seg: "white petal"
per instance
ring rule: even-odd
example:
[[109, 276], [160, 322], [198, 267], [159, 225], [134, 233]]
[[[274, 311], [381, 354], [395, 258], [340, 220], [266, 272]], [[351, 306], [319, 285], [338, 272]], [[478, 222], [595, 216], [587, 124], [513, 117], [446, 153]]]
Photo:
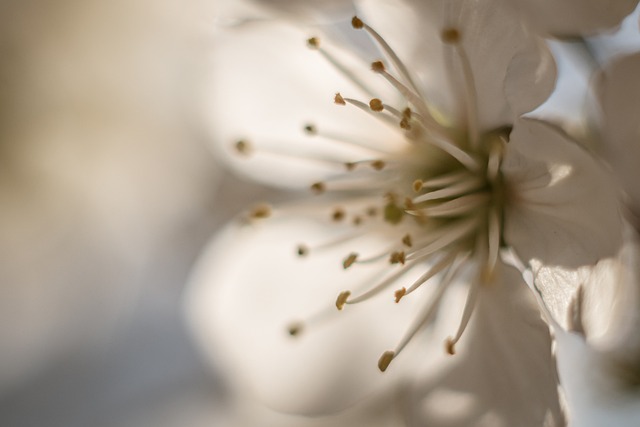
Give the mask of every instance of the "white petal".
[[618, 25], [628, 15], [633, 11], [638, 4], [638, 0], [615, 0], [611, 1], [593, 0], [504, 0], [519, 10], [523, 18], [527, 20], [539, 31], [546, 34], [563, 37], [592, 34], [598, 31], [612, 28]]
[[449, 356], [451, 365], [441, 376], [424, 384], [421, 406], [417, 409], [415, 425], [460, 427], [483, 426], [527, 426], [562, 425], [562, 416], [560, 412], [554, 366], [551, 354], [551, 341], [548, 328], [541, 318], [532, 295], [516, 270], [510, 267], [498, 265], [494, 282], [480, 287], [477, 304], [468, 328], [459, 344], [455, 355]]
[[[219, 29], [212, 51], [213, 73], [207, 93], [209, 123], [214, 146], [221, 157], [246, 174], [263, 182], [291, 187], [305, 187], [334, 173], [344, 171], [343, 165], [324, 162], [318, 159], [328, 158], [332, 160], [352, 161], [356, 152], [362, 159], [362, 151], [324, 138], [305, 135], [304, 125], [313, 124], [323, 132], [354, 139], [378, 147], [392, 148], [402, 142], [399, 133], [367, 114], [353, 107], [335, 105], [332, 100], [336, 92], [368, 102], [369, 98], [317, 52], [307, 47], [306, 42], [309, 37], [318, 35], [280, 21], [249, 22], [242, 25]], [[357, 73], [363, 80], [372, 79], [378, 80], [367, 64], [360, 61], [321, 38], [321, 44], [346, 61], [350, 67], [359, 67]], [[233, 151], [234, 142], [246, 139], [255, 149], [253, 155], [243, 158]], [[306, 161], [299, 157], [310, 157]]]
[[[382, 353], [395, 345], [414, 315], [411, 299], [402, 304], [393, 303], [393, 289], [361, 305], [347, 306], [339, 313], [335, 308], [335, 300], [339, 292], [350, 289], [361, 280], [368, 284], [374, 272], [359, 265], [345, 271], [340, 262], [351, 251], [348, 244], [328, 253], [314, 252], [302, 259], [295, 256], [295, 246], [301, 242], [326, 241], [336, 237], [337, 231], [310, 221], [271, 218], [267, 222], [244, 227], [230, 226], [212, 244], [199, 263], [192, 282], [188, 299], [188, 309], [194, 333], [210, 360], [218, 362], [234, 388], [279, 411], [310, 414], [327, 413], [347, 407], [368, 396], [374, 396], [393, 383], [402, 370], [404, 353], [393, 363], [399, 367], [382, 374], [377, 370], [377, 361]], [[292, 321], [304, 320], [323, 310], [328, 312], [327, 319], [308, 326], [299, 337], [292, 339], [286, 331]], [[365, 243], [375, 248], [376, 239], [368, 239]]]
[[602, 148], [604, 153], [612, 165], [614, 170], [629, 198], [629, 205], [636, 215], [640, 215], [640, 170], [637, 163], [640, 158], [640, 124], [638, 120], [640, 116], [640, 83], [638, 79], [640, 72], [640, 52], [617, 59], [613, 62], [599, 75], [597, 88], [603, 117], [605, 144]]
[[446, 108], [450, 114], [464, 113], [469, 97], [462, 92], [457, 100], [457, 93], [463, 88], [459, 57], [453, 52], [453, 48], [443, 45], [441, 38], [442, 30], [451, 26], [457, 28], [462, 35], [462, 44], [469, 59], [477, 95], [477, 113], [481, 130], [489, 130], [512, 122], [517, 115], [532, 110], [548, 97], [553, 88], [556, 76], [555, 65], [546, 47], [536, 38], [524, 30], [516, 14], [502, 5], [501, 0], [455, 1], [434, 0], [424, 1], [404, 1], [400, 6], [374, 0], [362, 2], [363, 13], [408, 63], [410, 68], [422, 78], [429, 98], [442, 108]]
[[571, 267], [595, 263], [601, 258], [615, 254], [621, 243], [622, 228], [614, 185], [593, 158], [552, 125], [537, 120], [523, 119], [517, 122], [512, 132], [502, 170], [509, 187], [505, 215], [505, 239], [525, 261], [538, 260], [547, 265]]

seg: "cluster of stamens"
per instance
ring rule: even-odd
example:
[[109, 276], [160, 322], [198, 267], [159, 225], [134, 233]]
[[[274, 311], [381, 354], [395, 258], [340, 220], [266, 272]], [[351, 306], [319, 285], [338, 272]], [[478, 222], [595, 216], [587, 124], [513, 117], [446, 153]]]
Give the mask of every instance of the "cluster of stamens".
[[[337, 142], [352, 145], [356, 144], [371, 153], [371, 157], [348, 159], [342, 162], [343, 169], [330, 180], [312, 183], [309, 190], [318, 195], [359, 191], [362, 195], [353, 209], [346, 202], [331, 209], [329, 221], [344, 224], [350, 220], [355, 231], [347, 236], [315, 246], [300, 244], [296, 253], [302, 258], [322, 249], [336, 247], [375, 232], [381, 226], [397, 230], [397, 239], [381, 252], [366, 256], [351, 251], [342, 258], [342, 267], [349, 270], [360, 264], [386, 263], [393, 271], [377, 283], [358, 292], [347, 290], [338, 295], [334, 306], [340, 311], [348, 305], [361, 303], [395, 285], [402, 276], [415, 269], [426, 269], [418, 279], [393, 291], [393, 299], [397, 304], [433, 278], [439, 276], [438, 284], [420, 317], [394, 350], [385, 352], [379, 359], [378, 368], [384, 372], [391, 362], [423, 326], [431, 320], [445, 291], [468, 261], [472, 259], [478, 273], [471, 279], [467, 302], [457, 333], [446, 341], [445, 348], [452, 355], [455, 351], [454, 346], [461, 337], [473, 310], [477, 287], [488, 281], [497, 262], [502, 232], [501, 228], [506, 191], [500, 167], [509, 132], [507, 128], [481, 134], [478, 129], [475, 87], [459, 29], [447, 28], [441, 32], [441, 40], [457, 54], [463, 69], [461, 85], [466, 89], [465, 123], [457, 123], [457, 131], [442, 123], [434, 113], [435, 107], [427, 102], [406, 67], [382, 37], [359, 18], [353, 17], [352, 28], [366, 31], [385, 54], [399, 76], [391, 75], [383, 61], [374, 61], [369, 69], [380, 75], [402, 95], [406, 104], [401, 109], [388, 105], [376, 97], [366, 102], [336, 93], [333, 98], [336, 105], [354, 107], [397, 129], [399, 136], [406, 144], [404, 148], [394, 153], [381, 152], [364, 141], [355, 143], [349, 140]], [[318, 36], [307, 39], [307, 45], [320, 53], [357, 86], [362, 88], [368, 86], [321, 45]], [[305, 124], [304, 131], [308, 136], [324, 138], [336, 142], [335, 136], [323, 134], [322, 128], [314, 124]], [[255, 151], [247, 141], [238, 141], [235, 147], [239, 154], [248, 155]], [[263, 206], [254, 209], [250, 215], [253, 219], [265, 218], [271, 211]], [[300, 335], [304, 322], [291, 324], [289, 331], [292, 336]], [[356, 173], [366, 176], [355, 184], [351, 178]], [[366, 199], [363, 208], [360, 199]]]

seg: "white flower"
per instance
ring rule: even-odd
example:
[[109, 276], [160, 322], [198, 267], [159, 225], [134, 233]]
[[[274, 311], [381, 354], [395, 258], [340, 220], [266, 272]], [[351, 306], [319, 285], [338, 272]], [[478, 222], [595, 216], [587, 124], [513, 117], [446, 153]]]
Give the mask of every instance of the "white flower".
[[[192, 290], [193, 320], [201, 342], [212, 347], [236, 384], [278, 410], [319, 414], [351, 405], [367, 396], [380, 396], [394, 380], [407, 374], [415, 378], [407, 393], [409, 423], [436, 425], [482, 425], [489, 422], [528, 426], [561, 422], [548, 331], [519, 272], [501, 261], [500, 250], [511, 246], [523, 260], [546, 266], [574, 267], [595, 262], [618, 249], [620, 224], [614, 195], [600, 167], [564, 134], [548, 123], [519, 117], [539, 105], [550, 93], [556, 76], [553, 61], [543, 45], [494, 0], [393, 3], [364, 1], [350, 31], [338, 25], [331, 38], [303, 36], [299, 28], [276, 21], [255, 22], [221, 32], [216, 53], [218, 73], [213, 82], [215, 130], [218, 140], [236, 140], [236, 152], [246, 159], [230, 160], [249, 175], [260, 176], [268, 166], [264, 181], [293, 187], [308, 186], [322, 197], [304, 204], [275, 209], [259, 205], [246, 216], [252, 226], [230, 227], [199, 264]], [[291, 248], [298, 242], [299, 261], [282, 256], [282, 248]], [[386, 375], [372, 374], [373, 352], [380, 356], [378, 366]], [[325, 109], [327, 95], [336, 93], [334, 110]], [[282, 329], [288, 324], [298, 339], [286, 337]], [[416, 360], [425, 360], [429, 368], [422, 374]], [[424, 327], [437, 317], [438, 322], [428, 334]], [[332, 298], [343, 313], [328, 310]], [[457, 356], [444, 358], [443, 341], [448, 352]], [[265, 224], [253, 221], [271, 215]], [[468, 325], [469, 338], [460, 339]], [[302, 50], [305, 37], [310, 51]]]

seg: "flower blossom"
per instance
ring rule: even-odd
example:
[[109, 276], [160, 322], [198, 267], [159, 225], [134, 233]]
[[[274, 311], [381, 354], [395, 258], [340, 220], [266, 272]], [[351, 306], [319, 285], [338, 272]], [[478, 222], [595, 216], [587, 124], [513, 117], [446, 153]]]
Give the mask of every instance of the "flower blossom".
[[[590, 156], [553, 125], [521, 116], [541, 104], [554, 87], [555, 69], [550, 53], [497, 0], [396, 3], [364, 2], [348, 30], [344, 26], [320, 36], [278, 21], [258, 21], [223, 30], [217, 52], [220, 67], [213, 86], [216, 139], [234, 142], [235, 156], [228, 159], [235, 167], [266, 182], [291, 187], [308, 186], [315, 199], [279, 207], [257, 205], [218, 239], [197, 270], [192, 290], [193, 320], [202, 343], [211, 344], [240, 387], [271, 407], [288, 412], [319, 414], [350, 406], [367, 397], [384, 395], [389, 386], [409, 377], [407, 421], [410, 425], [562, 425], [548, 330], [520, 273], [502, 259], [507, 248], [528, 264], [549, 268], [586, 266], [618, 250], [621, 224], [607, 176]], [[283, 245], [294, 251], [293, 238], [298, 259], [282, 256]], [[371, 374], [376, 360], [383, 375]], [[453, 402], [464, 410], [446, 412]]]

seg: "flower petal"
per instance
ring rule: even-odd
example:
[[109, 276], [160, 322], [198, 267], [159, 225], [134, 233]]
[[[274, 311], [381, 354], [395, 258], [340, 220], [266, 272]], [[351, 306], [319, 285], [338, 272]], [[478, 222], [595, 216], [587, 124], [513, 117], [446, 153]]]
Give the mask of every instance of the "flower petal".
[[599, 259], [615, 254], [621, 245], [622, 224], [617, 206], [616, 194], [608, 176], [592, 158], [558, 129], [545, 122], [528, 119], [521, 119], [515, 123], [502, 169], [509, 187], [506, 206], [504, 235], [506, 242], [514, 248], [521, 258], [527, 261], [538, 260], [546, 265], [570, 267], [596, 263]]
[[[336, 226], [328, 228], [309, 220], [271, 218], [267, 222], [246, 226], [231, 225], [213, 243], [200, 261], [191, 285], [188, 300], [189, 317], [196, 337], [211, 360], [218, 361], [234, 387], [278, 411], [308, 414], [322, 414], [343, 409], [368, 396], [374, 396], [395, 382], [403, 369], [391, 369], [383, 375], [377, 369], [377, 359], [400, 338], [414, 313], [411, 300], [398, 304], [393, 303], [393, 291], [358, 305], [349, 305], [340, 312], [335, 309], [335, 300], [339, 293], [363, 281], [367, 286], [372, 277], [372, 270], [357, 266], [346, 271], [341, 267], [340, 246], [326, 253], [312, 251], [306, 258], [295, 257], [295, 249], [300, 240], [325, 241], [338, 237], [345, 231]], [[292, 339], [286, 328], [297, 320], [308, 320], [301, 335]], [[404, 352], [394, 364], [402, 368]], [[375, 248], [376, 239], [367, 239], [366, 244]], [[350, 252], [346, 246], [344, 256]]]
[[[362, 157], [362, 150], [321, 136], [327, 134], [348, 141], [353, 139], [377, 148], [392, 147], [400, 142], [398, 133], [369, 114], [350, 106], [335, 105], [332, 100], [336, 92], [368, 102], [369, 98], [344, 75], [336, 70], [321, 54], [306, 45], [308, 37], [317, 35], [281, 21], [272, 20], [251, 22], [218, 30], [212, 52], [212, 60], [215, 66], [207, 93], [209, 121], [214, 147], [223, 159], [242, 172], [263, 182], [288, 187], [304, 187], [344, 170], [343, 162]], [[363, 80], [377, 78], [366, 63], [320, 37], [320, 43], [337, 56], [350, 68], [359, 67], [358, 76]], [[233, 149], [235, 142], [242, 140], [249, 144], [248, 156], [239, 156]], [[311, 124], [320, 131], [318, 136], [305, 134], [306, 124]]]
[[638, 0], [616, 0], [605, 2], [601, 0], [506, 0], [506, 2], [519, 10], [523, 18], [527, 20], [541, 33], [561, 37], [568, 37], [580, 35], [589, 35], [601, 30], [605, 30], [619, 25], [623, 18], [630, 14], [638, 4]]
[[503, 265], [498, 265], [494, 282], [480, 287], [473, 317], [455, 355], [450, 356], [450, 367], [442, 374], [422, 386], [421, 402], [414, 425], [445, 426], [449, 427], [494, 426], [514, 426], [531, 427], [545, 425], [563, 425], [558, 398], [554, 364], [551, 354], [551, 341], [548, 328], [541, 318], [533, 297], [517, 270]]
[[597, 83], [597, 87], [603, 120], [605, 144], [602, 148], [623, 188], [629, 197], [628, 203], [633, 212], [640, 218], [640, 194], [638, 160], [640, 156], [640, 126], [638, 120], [640, 116], [640, 86], [636, 77], [640, 74], [640, 52], [632, 55], [625, 56], [613, 61], [599, 76]]

